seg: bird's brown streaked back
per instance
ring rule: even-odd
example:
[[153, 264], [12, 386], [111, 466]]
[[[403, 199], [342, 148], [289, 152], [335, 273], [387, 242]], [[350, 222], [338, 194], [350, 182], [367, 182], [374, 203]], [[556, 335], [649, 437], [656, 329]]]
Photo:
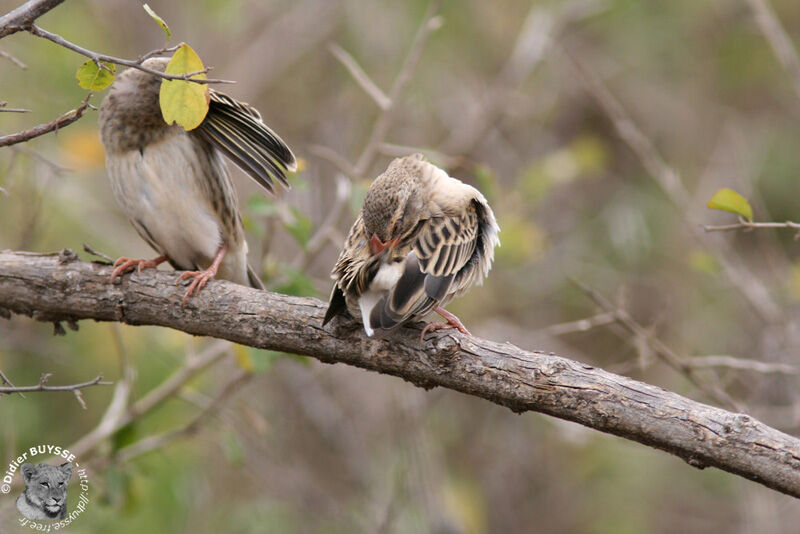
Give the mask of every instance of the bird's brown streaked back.
[[390, 330], [442, 306], [474, 284], [482, 282], [491, 267], [495, 248], [499, 243], [497, 236], [498, 229], [492, 210], [480, 192], [447, 174], [416, 154], [394, 160], [385, 172], [374, 181], [367, 194], [361, 211], [349, 234], [332, 275], [336, 280], [325, 322], [346, 311], [362, 320], [368, 333], [377, 328]]

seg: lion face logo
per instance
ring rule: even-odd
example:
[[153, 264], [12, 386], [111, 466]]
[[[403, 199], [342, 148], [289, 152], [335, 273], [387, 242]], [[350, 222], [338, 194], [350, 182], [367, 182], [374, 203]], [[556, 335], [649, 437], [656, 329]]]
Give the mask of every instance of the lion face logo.
[[72, 472], [72, 463], [66, 462], [57, 467], [42, 463], [36, 466], [30, 463], [24, 463], [20, 468], [27, 489], [20, 495], [16, 502], [18, 510], [27, 518], [33, 520], [49, 520], [65, 518], [67, 512], [66, 499], [68, 483]]

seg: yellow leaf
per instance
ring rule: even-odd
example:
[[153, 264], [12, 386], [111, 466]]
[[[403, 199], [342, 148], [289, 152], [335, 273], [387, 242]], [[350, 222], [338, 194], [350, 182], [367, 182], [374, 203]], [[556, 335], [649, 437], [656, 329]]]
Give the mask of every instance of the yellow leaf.
[[247, 348], [241, 345], [235, 344], [233, 350], [237, 366], [243, 370], [248, 373], [254, 373], [254, 363]]
[[753, 216], [751, 207], [746, 199], [738, 193], [728, 188], [724, 188], [717, 191], [708, 202], [707, 208], [722, 210], [735, 213], [751, 221]]
[[[208, 88], [206, 84], [202, 84], [181, 80], [162, 80], [160, 92], [160, 105], [163, 117], [167, 124], [177, 123], [187, 130], [192, 130], [201, 124], [207, 114], [209, 106]], [[205, 70], [202, 61], [193, 49], [184, 43], [182, 43], [165, 68], [165, 73], [181, 75]], [[191, 77], [198, 79], [205, 79], [206, 75], [201, 73]]]
[[700, 273], [712, 275], [717, 274], [720, 269], [719, 265], [715, 257], [711, 254], [705, 251], [697, 249], [690, 252], [687, 258], [689, 266], [693, 271]]
[[144, 4], [143, 7], [150, 17], [153, 18], [162, 29], [165, 33], [167, 38], [167, 43], [171, 36], [171, 31], [165, 21], [150, 8], [148, 4]]
[[103, 68], [101, 68], [91, 59], [80, 66], [75, 75], [81, 88], [93, 91], [99, 91], [104, 89], [110, 85], [114, 79], [115, 67], [114, 63], [102, 62]]

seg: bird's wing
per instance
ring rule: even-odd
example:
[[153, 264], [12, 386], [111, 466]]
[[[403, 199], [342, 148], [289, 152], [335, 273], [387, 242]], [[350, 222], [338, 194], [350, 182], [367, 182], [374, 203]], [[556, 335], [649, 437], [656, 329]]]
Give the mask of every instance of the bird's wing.
[[273, 194], [275, 179], [288, 188], [285, 172], [296, 170], [296, 160], [290, 149], [279, 136], [264, 124], [258, 111], [246, 103], [239, 102], [228, 96], [212, 89], [210, 93], [209, 110], [207, 116], [196, 131], [224, 153], [244, 171], [269, 192]]
[[395, 327], [416, 317], [421, 317], [429, 312], [452, 292], [453, 283], [470, 261], [476, 250], [481, 222], [475, 204], [470, 203], [466, 211], [457, 216], [441, 216], [428, 219], [422, 222], [415, 235], [411, 250], [405, 261], [403, 273], [394, 288], [373, 309], [369, 319], [372, 324], [386, 329]]

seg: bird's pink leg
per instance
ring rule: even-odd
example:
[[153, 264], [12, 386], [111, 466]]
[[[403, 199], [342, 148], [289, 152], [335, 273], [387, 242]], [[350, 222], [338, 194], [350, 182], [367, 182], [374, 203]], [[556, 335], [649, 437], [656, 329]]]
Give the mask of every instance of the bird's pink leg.
[[143, 259], [133, 259], [125, 257], [121, 257], [116, 260], [113, 265], [114, 268], [110, 277], [110, 281], [112, 284], [115, 278], [131, 270], [135, 267], [140, 274], [143, 269], [150, 268], [155, 268], [169, 258], [163, 255], [156, 258], [147, 260]]
[[432, 309], [444, 318], [445, 318], [447, 322], [441, 323], [432, 322], [427, 324], [423, 329], [420, 336], [420, 341], [424, 343], [424, 337], [427, 332], [445, 328], [455, 328], [465, 335], [471, 335], [470, 333], [459, 319], [458, 317], [441, 307], [437, 306]]
[[205, 286], [207, 282], [215, 277], [220, 264], [227, 250], [226, 245], [222, 245], [218, 251], [211, 265], [208, 269], [201, 271], [186, 271], [181, 274], [177, 280], [176, 285], [185, 279], [194, 278], [188, 288], [182, 301], [182, 306], [185, 306], [186, 301], [193, 293], [197, 294]]

